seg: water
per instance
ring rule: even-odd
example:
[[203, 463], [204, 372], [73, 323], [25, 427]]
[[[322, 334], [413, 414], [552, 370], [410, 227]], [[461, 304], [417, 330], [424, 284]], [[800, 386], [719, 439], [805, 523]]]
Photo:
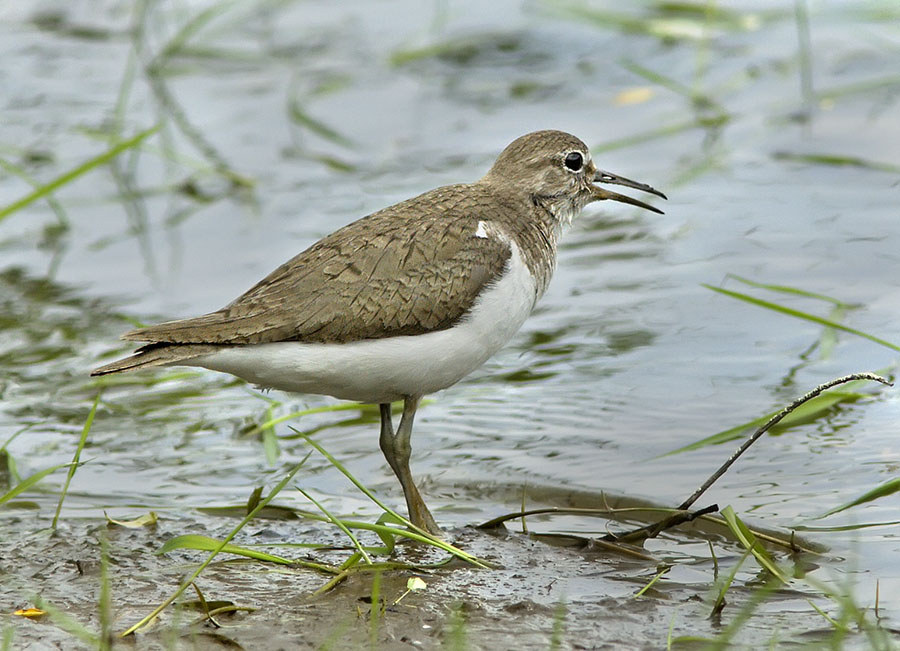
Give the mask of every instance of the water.
[[[676, 505], [725, 459], [737, 442], [664, 458], [658, 455], [774, 410], [831, 377], [895, 364], [897, 352], [842, 332], [831, 348], [819, 345], [823, 327], [730, 299], [701, 285], [721, 286], [829, 317], [829, 304], [747, 288], [727, 274], [801, 288], [861, 305], [840, 317], [847, 325], [898, 344], [899, 258], [896, 8], [887, 2], [809, 6], [809, 66], [805, 69], [793, 4], [728, 3], [709, 17], [645, 2], [626, 9], [640, 27], [630, 30], [615, 3], [592, 3], [600, 22], [565, 2], [395, 3], [249, 3], [221, 6], [170, 58], [158, 55], [206, 4], [20, 3], [2, 10], [3, 160], [44, 183], [106, 149], [108, 133], [118, 124], [125, 136], [159, 123], [161, 130], [140, 148], [54, 192], [56, 208], [40, 200], [0, 221], [0, 441], [28, 426], [8, 447], [22, 477], [70, 459], [97, 387], [86, 374], [104, 355], [127, 351], [115, 338], [131, 324], [193, 315], [218, 308], [303, 247], [357, 217], [440, 184], [478, 179], [506, 143], [529, 130], [560, 127], [586, 140], [602, 168], [655, 185], [669, 195], [664, 217], [619, 205], [593, 204], [566, 234], [552, 286], [515, 340], [477, 372], [419, 411], [412, 466], [439, 521], [457, 528], [518, 509], [524, 483], [532, 505], [568, 503], [557, 491], [625, 495]], [[154, 549], [169, 536], [206, 529], [224, 535], [232, 524], [197, 515], [196, 507], [243, 503], [253, 486], [279, 480], [286, 464], [307, 452], [302, 440], [283, 440], [279, 461], [270, 466], [258, 438], [243, 433], [272, 414], [334, 403], [329, 398], [259, 393], [223, 375], [193, 373], [150, 385], [144, 375], [107, 389], [62, 514], [84, 555], [105, 509], [114, 518], [159, 510], [167, 525], [141, 542]], [[897, 476], [898, 391], [872, 387], [872, 397], [837, 407], [815, 421], [760, 441], [701, 501], [729, 505], [752, 523], [783, 530], [900, 521], [895, 495], [817, 521], [816, 517]], [[531, 583], [478, 577], [478, 591], [453, 572], [443, 578], [448, 601], [468, 593], [484, 610], [468, 620], [472, 631], [519, 617], [515, 603], [540, 604], [536, 639], [548, 640], [560, 598], [569, 600], [569, 632], [597, 642], [621, 627], [652, 648], [663, 643], [671, 616], [664, 601], [706, 597], [713, 581], [705, 543], [674, 535], [652, 550], [691, 559], [657, 584], [657, 599], [598, 629], [574, 623], [608, 600], [626, 600], [656, 572], [611, 564], [613, 583], [592, 579], [595, 561], [540, 547], [557, 587], [535, 596], [549, 569], [530, 571]], [[830, 550], [816, 578], [851, 585], [858, 604], [872, 606], [878, 580], [881, 613], [891, 622], [900, 603], [896, 524], [806, 534]], [[343, 411], [295, 421], [299, 429], [325, 428], [318, 439], [368, 486], [397, 506], [402, 497], [377, 447], [375, 416]], [[11, 549], [48, 524], [62, 485], [61, 471], [21, 497], [39, 511], [6, 510], [0, 526]], [[334, 512], [378, 514], [328, 463], [312, 458], [302, 481]], [[827, 626], [804, 601], [784, 595], [760, 612], [748, 631], [784, 626], [797, 634]], [[604, 521], [571, 517], [534, 522], [535, 530], [603, 533]], [[31, 185], [8, 168], [0, 179], [0, 206], [28, 193]], [[473, 540], [520, 568], [535, 547]], [[48, 585], [18, 576], [11, 599], [24, 602]], [[715, 633], [698, 607], [675, 631]], [[72, 601], [89, 613], [96, 596], [70, 587]], [[166, 595], [142, 593], [139, 617]], [[750, 561], [738, 580], [750, 595], [754, 570]], [[279, 503], [306, 508], [303, 496], [285, 493]], [[735, 563], [740, 549], [723, 544], [720, 553]], [[153, 572], [135, 555], [133, 573]], [[155, 61], [164, 71], [153, 76], [142, 69]], [[275, 531], [292, 537], [296, 522]]]

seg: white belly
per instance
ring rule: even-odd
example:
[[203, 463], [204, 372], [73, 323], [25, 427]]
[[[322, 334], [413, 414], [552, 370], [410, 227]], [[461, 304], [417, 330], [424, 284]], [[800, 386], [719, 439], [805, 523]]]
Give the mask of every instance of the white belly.
[[330, 395], [338, 398], [369, 403], [386, 403], [408, 396], [422, 396], [450, 386], [476, 369], [510, 340], [533, 309], [537, 296], [536, 284], [515, 244], [511, 242], [512, 254], [505, 274], [479, 297], [466, 319], [445, 330], [414, 336], [403, 336], [339, 344], [284, 342], [227, 347], [212, 355], [191, 360], [189, 364], [232, 374], [259, 386], [292, 392]]

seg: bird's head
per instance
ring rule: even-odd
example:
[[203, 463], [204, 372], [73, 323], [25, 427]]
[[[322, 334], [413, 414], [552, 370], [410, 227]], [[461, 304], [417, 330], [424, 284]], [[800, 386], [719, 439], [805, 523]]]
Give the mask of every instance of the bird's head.
[[568, 222], [586, 205], [594, 201], [609, 200], [626, 203], [662, 214], [661, 210], [647, 203], [602, 187], [597, 184], [615, 184], [647, 192], [666, 199], [664, 194], [648, 185], [598, 169], [593, 161], [588, 148], [581, 140], [570, 134], [559, 131], [548, 130], [533, 132], [520, 137], [507, 146], [497, 159], [484, 180], [508, 187], [518, 192], [527, 192], [535, 202], [545, 206], [561, 222]]

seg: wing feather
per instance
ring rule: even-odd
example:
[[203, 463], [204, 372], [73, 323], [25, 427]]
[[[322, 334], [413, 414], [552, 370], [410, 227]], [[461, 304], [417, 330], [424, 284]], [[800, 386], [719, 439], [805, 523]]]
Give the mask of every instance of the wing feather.
[[[144, 342], [178, 344], [252, 344], [285, 341], [336, 343], [401, 335], [416, 335], [450, 327], [469, 311], [482, 289], [502, 274], [510, 255], [510, 245], [501, 238], [476, 236], [479, 219], [471, 214], [469, 202], [453, 201], [464, 188], [470, 195], [474, 186], [450, 186], [432, 191], [363, 218], [331, 234], [294, 257], [224, 308], [203, 316], [154, 325], [126, 333], [122, 339]], [[423, 237], [423, 228], [432, 238]]]

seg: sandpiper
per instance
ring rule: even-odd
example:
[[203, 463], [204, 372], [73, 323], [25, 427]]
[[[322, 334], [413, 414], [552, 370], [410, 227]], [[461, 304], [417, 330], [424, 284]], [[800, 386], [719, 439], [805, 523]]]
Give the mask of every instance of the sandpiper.
[[[584, 142], [562, 131], [546, 130], [526, 134], [508, 145], [484, 177], [474, 183], [443, 186], [371, 214], [330, 234], [284, 264], [224, 308], [205, 315], [132, 330], [121, 338], [144, 343], [133, 355], [93, 370], [93, 376], [159, 366], [188, 365], [229, 373], [261, 387], [300, 393], [319, 394], [381, 406], [380, 448], [403, 488], [412, 525], [438, 536], [441, 532], [413, 481], [409, 466], [412, 425], [419, 401], [425, 395], [449, 387], [480, 366], [516, 333], [547, 287], [556, 263], [558, 239], [564, 226], [590, 202], [611, 199], [661, 213], [657, 208], [595, 184], [619, 184], [667, 198], [653, 187], [597, 169]], [[391, 403], [403, 399], [403, 411], [396, 434], [392, 424]]]

